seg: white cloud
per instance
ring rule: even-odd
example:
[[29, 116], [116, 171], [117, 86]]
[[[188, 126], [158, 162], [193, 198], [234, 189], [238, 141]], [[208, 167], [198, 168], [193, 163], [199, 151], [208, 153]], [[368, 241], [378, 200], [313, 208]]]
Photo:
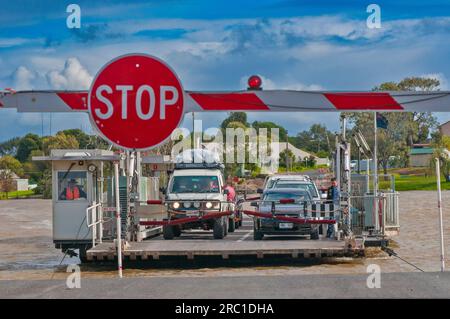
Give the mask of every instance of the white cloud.
[[77, 58], [69, 58], [66, 62], [63, 70], [59, 71], [50, 71], [47, 75], [47, 79], [52, 88], [59, 89], [88, 89], [92, 81], [92, 77], [89, 73], [81, 64]]
[[14, 37], [10, 37], [12, 38], [0, 38], [0, 48], [8, 48], [16, 46], [18, 46], [26, 44], [31, 44], [33, 43], [38, 44], [42, 44], [43, 40], [39, 38], [33, 39]]
[[[277, 83], [270, 79], [262, 75], [258, 75], [262, 81], [262, 88], [266, 90], [275, 90], [279, 89], [288, 90], [304, 90], [319, 91], [325, 89], [321, 85], [315, 84], [311, 84], [309, 85], [297, 82], [288, 82], [284, 81], [281, 83]], [[247, 75], [240, 78], [240, 84], [242, 89], [246, 89], [248, 86], [247, 81], [251, 75]]]
[[32, 81], [36, 78], [36, 74], [35, 73], [24, 66], [19, 66], [15, 71], [12, 76], [13, 84], [13, 88], [17, 89], [18, 90], [29, 90], [33, 88]]
[[[17, 82], [22, 88], [87, 89], [94, 74], [109, 60], [120, 55], [133, 52], [142, 52], [152, 54], [166, 61], [178, 74], [186, 90], [230, 90], [245, 89], [248, 76], [254, 74], [263, 75], [263, 89], [332, 90], [369, 90], [376, 85], [388, 81], [399, 81], [405, 77], [425, 75], [440, 78], [442, 90], [449, 89], [450, 64], [446, 62], [450, 53], [450, 18], [442, 17], [423, 19], [384, 21], [380, 30], [371, 30], [366, 27], [365, 20], [348, 19], [341, 16], [255, 19], [209, 20], [168, 19], [124, 20], [108, 23], [109, 31], [122, 33], [123, 37], [119, 39], [100, 38], [87, 44], [66, 40], [61, 46], [47, 47], [38, 46], [19, 48], [2, 52], [0, 83], [7, 87]], [[307, 128], [314, 123], [322, 123], [338, 128], [337, 113], [270, 113], [270, 119], [289, 128], [290, 135]], [[198, 113], [206, 122], [219, 125], [227, 113]], [[178, 30], [175, 37], [153, 37], [151, 32], [135, 36], [139, 31], [152, 30]], [[249, 120], [268, 120], [268, 113], [249, 113]], [[60, 125], [74, 126], [70, 120]], [[15, 127], [11, 126], [11, 130], [2, 131], [9, 135]], [[4, 76], [13, 73], [16, 77], [8, 78]], [[25, 69], [16, 70], [19, 65]]]

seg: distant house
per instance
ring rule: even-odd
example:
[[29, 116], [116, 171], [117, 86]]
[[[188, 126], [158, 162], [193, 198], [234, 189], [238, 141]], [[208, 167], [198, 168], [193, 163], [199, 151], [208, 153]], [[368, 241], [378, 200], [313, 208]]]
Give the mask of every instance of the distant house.
[[[23, 179], [21, 178], [13, 172], [11, 172], [11, 176], [13, 181], [13, 191], [25, 191], [29, 189], [28, 179]], [[0, 170], [0, 175], [6, 171], [4, 170]]]
[[287, 149], [292, 152], [295, 157], [295, 161], [305, 161], [305, 159], [309, 159], [311, 156], [315, 159], [316, 165], [329, 165], [331, 161], [327, 158], [320, 158], [310, 153], [296, 147], [290, 143], [282, 142], [278, 142], [278, 145], [274, 145], [277, 143], [273, 142], [270, 144], [272, 145], [272, 149], [275, 149], [275, 146], [278, 146], [279, 154]]
[[[271, 142], [269, 147], [272, 154], [269, 156], [268, 161], [266, 164], [262, 163], [261, 168], [261, 172], [264, 174], [272, 174], [278, 172], [278, 166], [279, 154], [286, 150], [287, 147], [292, 153], [295, 157], [296, 162], [308, 160], [308, 162], [312, 156], [314, 158], [316, 165], [330, 165], [330, 160], [327, 158], [320, 158], [310, 153], [300, 149], [289, 143], [283, 142]], [[223, 146], [219, 143], [212, 142], [210, 143], [202, 143], [202, 147], [207, 149], [211, 151], [220, 153], [223, 152]], [[254, 152], [254, 154], [258, 154], [258, 149], [254, 148], [249, 152]], [[278, 150], [278, 154], [276, 154], [276, 150]]]
[[439, 129], [442, 135], [445, 136], [450, 136], [450, 121], [447, 121], [447, 122], [439, 126]]
[[430, 147], [430, 144], [413, 144], [413, 145], [410, 150], [410, 166], [413, 167], [428, 167], [432, 158], [433, 150], [434, 149]]

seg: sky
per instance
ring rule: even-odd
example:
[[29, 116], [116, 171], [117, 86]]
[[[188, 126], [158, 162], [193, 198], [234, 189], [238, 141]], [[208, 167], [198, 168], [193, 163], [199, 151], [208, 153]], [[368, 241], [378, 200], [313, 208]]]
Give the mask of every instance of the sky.
[[[165, 61], [177, 72], [185, 90], [237, 90], [246, 88], [246, 79], [253, 74], [261, 75], [264, 89], [335, 90], [369, 90], [382, 82], [397, 81], [410, 76], [419, 76], [439, 78], [442, 90], [450, 90], [450, 1], [438, 0], [421, 1], [413, 0], [386, 1], [338, 0], [293, 0], [225, 1], [183, 0], [129, 1], [119, 0], [95, 1], [49, 1], [0, 0], [0, 88], [29, 89], [87, 89], [98, 70], [111, 59], [122, 54], [138, 52], [154, 55]], [[79, 128], [92, 133], [87, 114], [22, 114], [10, 109], [0, 111], [0, 141], [31, 132], [44, 135], [68, 128]], [[273, 121], [287, 128], [291, 136], [315, 123], [322, 123], [335, 132], [338, 128], [338, 113], [269, 113], [248, 113], [249, 121]], [[69, 29], [66, 24], [67, 17], [66, 6], [71, 3], [77, 3], [81, 9], [81, 29]], [[369, 13], [365, 10], [370, 3], [377, 3], [381, 9], [381, 29], [369, 29], [366, 23]], [[204, 119], [203, 128], [219, 126], [227, 113], [197, 113], [195, 119]], [[440, 123], [450, 120], [450, 113], [436, 113]], [[190, 127], [191, 115], [187, 114], [182, 126]]]

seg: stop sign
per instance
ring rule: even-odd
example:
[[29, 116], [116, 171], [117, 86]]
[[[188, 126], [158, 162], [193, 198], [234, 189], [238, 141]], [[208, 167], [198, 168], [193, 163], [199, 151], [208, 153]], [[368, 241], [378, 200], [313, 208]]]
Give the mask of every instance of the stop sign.
[[184, 99], [182, 86], [178, 78], [168, 65], [153, 56], [142, 54], [131, 54], [118, 57], [105, 65], [97, 74], [92, 84], [89, 92], [88, 103], [90, 118], [93, 125], [106, 140], [121, 148], [132, 150], [143, 150], [152, 148], [164, 142], [178, 126], [182, 119]]

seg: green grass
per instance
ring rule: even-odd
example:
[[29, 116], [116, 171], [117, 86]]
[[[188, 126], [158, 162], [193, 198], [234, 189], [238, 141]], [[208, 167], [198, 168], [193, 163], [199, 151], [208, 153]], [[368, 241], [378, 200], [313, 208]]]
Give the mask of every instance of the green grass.
[[[425, 190], [437, 190], [437, 182], [435, 176], [426, 176], [404, 175], [394, 174], [395, 178], [395, 187], [397, 191]], [[442, 175], [441, 180], [441, 190], [450, 190], [450, 182], [445, 182], [445, 179]], [[383, 181], [383, 177], [380, 177], [380, 189], [386, 189], [390, 188], [390, 181]]]
[[[20, 197], [24, 197], [28, 196], [33, 195], [35, 194], [33, 190], [29, 190], [25, 191], [18, 191], [8, 192], [8, 199], [12, 199], [15, 198]], [[2, 193], [4, 192], [0, 193], [0, 200], [2, 200], [7, 199], [6, 197], [6, 193]]]

